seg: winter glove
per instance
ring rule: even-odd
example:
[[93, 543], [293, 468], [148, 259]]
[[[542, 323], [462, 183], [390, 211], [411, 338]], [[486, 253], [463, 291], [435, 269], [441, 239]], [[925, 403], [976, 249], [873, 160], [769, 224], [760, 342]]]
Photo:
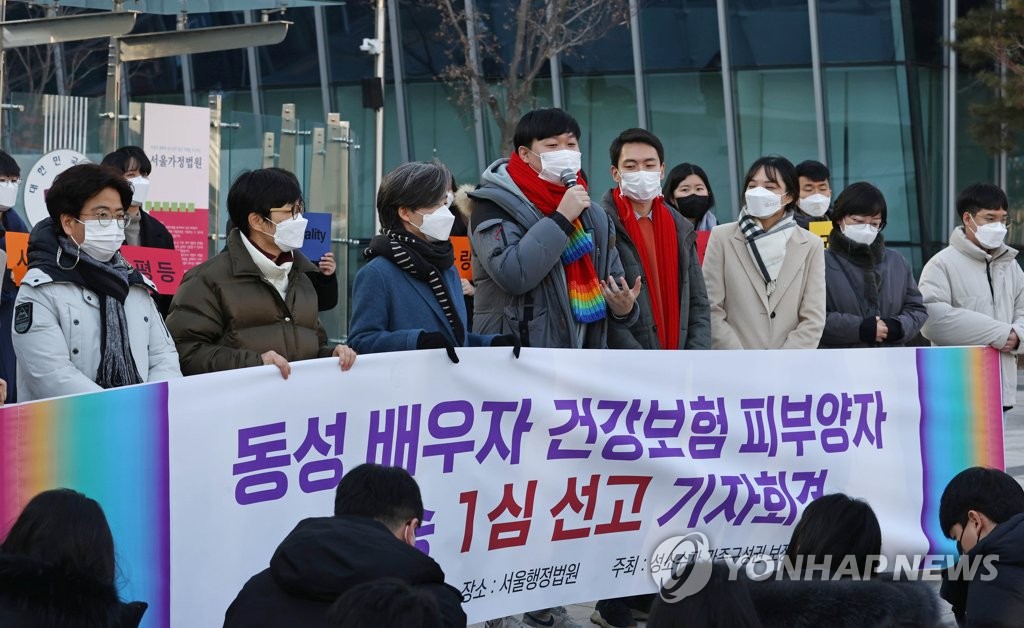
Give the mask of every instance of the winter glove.
[[459, 359], [456, 353], [454, 345], [440, 332], [425, 332], [421, 332], [417, 340], [417, 349], [434, 349], [441, 348], [445, 349], [450, 359], [453, 363], [459, 363]]
[[887, 325], [888, 329], [887, 337], [884, 342], [886, 344], [894, 344], [900, 342], [904, 337], [904, 331], [901, 322], [896, 318], [884, 318], [883, 321]]
[[873, 316], [862, 319], [863, 320], [859, 327], [859, 337], [862, 342], [869, 345], [876, 345], [877, 329], [877, 319]]
[[522, 346], [518, 338], [515, 334], [505, 334], [494, 337], [491, 341], [490, 347], [508, 346], [513, 347], [513, 354], [517, 360], [520, 356]]

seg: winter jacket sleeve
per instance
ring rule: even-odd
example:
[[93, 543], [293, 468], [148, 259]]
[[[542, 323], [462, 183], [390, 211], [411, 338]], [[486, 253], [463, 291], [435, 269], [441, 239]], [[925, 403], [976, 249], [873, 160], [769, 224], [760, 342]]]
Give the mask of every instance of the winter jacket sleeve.
[[[900, 270], [905, 274], [905, 281], [906, 289], [903, 300], [903, 306], [897, 318], [902, 327], [903, 335], [899, 341], [904, 342], [909, 341], [920, 332], [929, 316], [928, 310], [924, 304], [922, 296], [910, 267], [902, 255], [896, 255], [899, 262], [899, 270], [894, 267], [894, 273]], [[1018, 295], [1018, 306], [1024, 306], [1024, 302]], [[1017, 312], [1023, 312], [1019, 308]]]
[[167, 318], [167, 326], [176, 344], [182, 373], [190, 375], [249, 367], [260, 366], [263, 362], [259, 352], [249, 349], [232, 348], [218, 343], [227, 326], [217, 288], [203, 274], [190, 271], [185, 276], [172, 302], [171, 310]]
[[716, 228], [710, 234], [702, 269], [708, 294], [712, 345], [712, 349], [740, 349], [744, 348], [735, 331], [729, 323], [726, 309], [727, 305], [725, 289], [725, 244], [720, 229]]
[[689, 322], [685, 349], [711, 349], [712, 339], [708, 294], [696, 249], [695, 243], [691, 248], [688, 267], [689, 279]]
[[1004, 346], [1012, 328], [1010, 324], [998, 321], [984, 314], [952, 305], [952, 292], [948, 275], [950, 271], [941, 259], [932, 258], [923, 268], [919, 288], [929, 315], [921, 330], [922, 334], [934, 344], [942, 346], [968, 345], [989, 346], [999, 349]]
[[[617, 280], [625, 277], [625, 273], [616, 244], [615, 229], [610, 217], [605, 213], [609, 237], [608, 246], [608, 264], [609, 274]], [[609, 329], [617, 327], [628, 333], [630, 327], [638, 322], [640, 317], [639, 306], [635, 301], [633, 307], [627, 316], [620, 318], [612, 314], [611, 309], [608, 309]], [[607, 278], [598, 276], [599, 281]]]
[[491, 202], [479, 202], [474, 212], [471, 244], [479, 262], [488, 276], [505, 292], [512, 295], [522, 295], [534, 289], [561, 261], [560, 257], [569, 240], [569, 236], [563, 226], [554, 217], [546, 217], [541, 219], [524, 232], [521, 226], [507, 218], [503, 211]]
[[[826, 319], [821, 341], [822, 345], [833, 346], [852, 345], [860, 342], [859, 330], [865, 318], [859, 313], [841, 312], [839, 303], [844, 303], [848, 307], [849, 302], [845, 297], [854, 290], [841, 272], [828, 264], [842, 264], [828, 253], [829, 261], [826, 265]], [[857, 302], [859, 295], [853, 295], [853, 301]]]
[[38, 399], [81, 393], [100, 391], [101, 387], [72, 363], [68, 350], [68, 342], [60, 326], [58, 310], [62, 305], [55, 297], [56, 287], [53, 283], [35, 287], [24, 283], [19, 292], [15, 307], [16, 312], [21, 308], [28, 308], [30, 324], [26, 331], [13, 333], [12, 339], [21, 378], [33, 392], [32, 397]]
[[336, 272], [326, 276], [318, 270], [305, 273], [312, 283], [317, 295], [318, 301], [318, 311], [322, 312], [333, 309], [338, 304], [339, 296], [339, 291], [338, 278]]
[[798, 324], [788, 335], [782, 349], [812, 349], [817, 348], [822, 337], [826, 318], [825, 297], [824, 246], [820, 238], [814, 237], [811, 241], [812, 250], [806, 267], [804, 289], [798, 312]]
[[381, 353], [386, 352], [416, 350], [418, 337], [426, 330], [419, 328], [390, 331], [391, 309], [397, 305], [393, 302], [388, 283], [382, 273], [370, 264], [358, 271], [354, 281], [352, 301], [352, 315], [349, 340], [350, 346], [360, 354]]
[[163, 381], [178, 378], [182, 376], [178, 354], [174, 342], [155, 301], [150, 298], [149, 327], [149, 370], [146, 382]]

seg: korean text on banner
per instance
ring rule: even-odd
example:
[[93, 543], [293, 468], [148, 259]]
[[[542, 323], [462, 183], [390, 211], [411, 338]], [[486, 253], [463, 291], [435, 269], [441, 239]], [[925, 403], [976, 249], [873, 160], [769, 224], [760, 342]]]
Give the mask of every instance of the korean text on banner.
[[325, 253], [329, 252], [331, 248], [331, 227], [332, 215], [328, 213], [321, 213], [307, 212], [302, 215], [309, 221], [306, 228], [304, 243], [301, 249], [303, 255], [314, 263], [318, 263]]
[[181, 282], [183, 271], [180, 253], [174, 249], [165, 249], [124, 245], [120, 251], [125, 260], [153, 282], [161, 295], [170, 295], [176, 292]]
[[452, 243], [454, 251], [455, 264], [461, 278], [468, 280], [472, 280], [472, 273], [471, 250], [470, 239], [466, 236], [453, 236], [449, 239]]
[[12, 270], [12, 279], [16, 285], [20, 285], [22, 279], [28, 270], [27, 250], [29, 235], [28, 233], [14, 232], [6, 232], [6, 267]]

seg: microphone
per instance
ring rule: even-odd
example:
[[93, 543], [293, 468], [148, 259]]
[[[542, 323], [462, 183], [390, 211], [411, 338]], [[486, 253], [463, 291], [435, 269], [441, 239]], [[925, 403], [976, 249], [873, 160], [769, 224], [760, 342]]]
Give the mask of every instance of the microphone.
[[578, 183], [576, 173], [572, 170], [567, 168], [561, 172], [560, 177], [562, 183], [567, 189], [577, 185]]

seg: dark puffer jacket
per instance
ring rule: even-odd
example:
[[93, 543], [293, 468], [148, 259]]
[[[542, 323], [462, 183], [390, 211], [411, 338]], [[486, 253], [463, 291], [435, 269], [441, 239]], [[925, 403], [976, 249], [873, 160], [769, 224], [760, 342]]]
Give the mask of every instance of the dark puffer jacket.
[[[962, 569], [959, 579], [952, 578], [949, 572], [945, 573], [941, 593], [942, 597], [950, 602], [959, 621], [965, 618], [967, 628], [976, 627], [1003, 628], [1024, 626], [1024, 512], [998, 525], [966, 554], [968, 559], [983, 561], [970, 579]], [[994, 571], [995, 578], [988, 577]]]
[[138, 626], [148, 605], [142, 602], [122, 603], [113, 585], [105, 585], [83, 574], [71, 573], [39, 562], [28, 556], [0, 555], [0, 626], [7, 628], [134, 628]]
[[272, 349], [291, 362], [332, 355], [326, 334], [318, 319], [318, 300], [316, 292], [306, 273], [316, 268], [297, 250], [288, 277], [288, 285], [284, 300], [273, 285], [266, 280], [243, 243], [238, 229], [231, 231], [225, 250], [186, 273], [173, 301], [166, 323], [176, 343], [183, 374], [190, 375], [262, 365], [261, 354]]

